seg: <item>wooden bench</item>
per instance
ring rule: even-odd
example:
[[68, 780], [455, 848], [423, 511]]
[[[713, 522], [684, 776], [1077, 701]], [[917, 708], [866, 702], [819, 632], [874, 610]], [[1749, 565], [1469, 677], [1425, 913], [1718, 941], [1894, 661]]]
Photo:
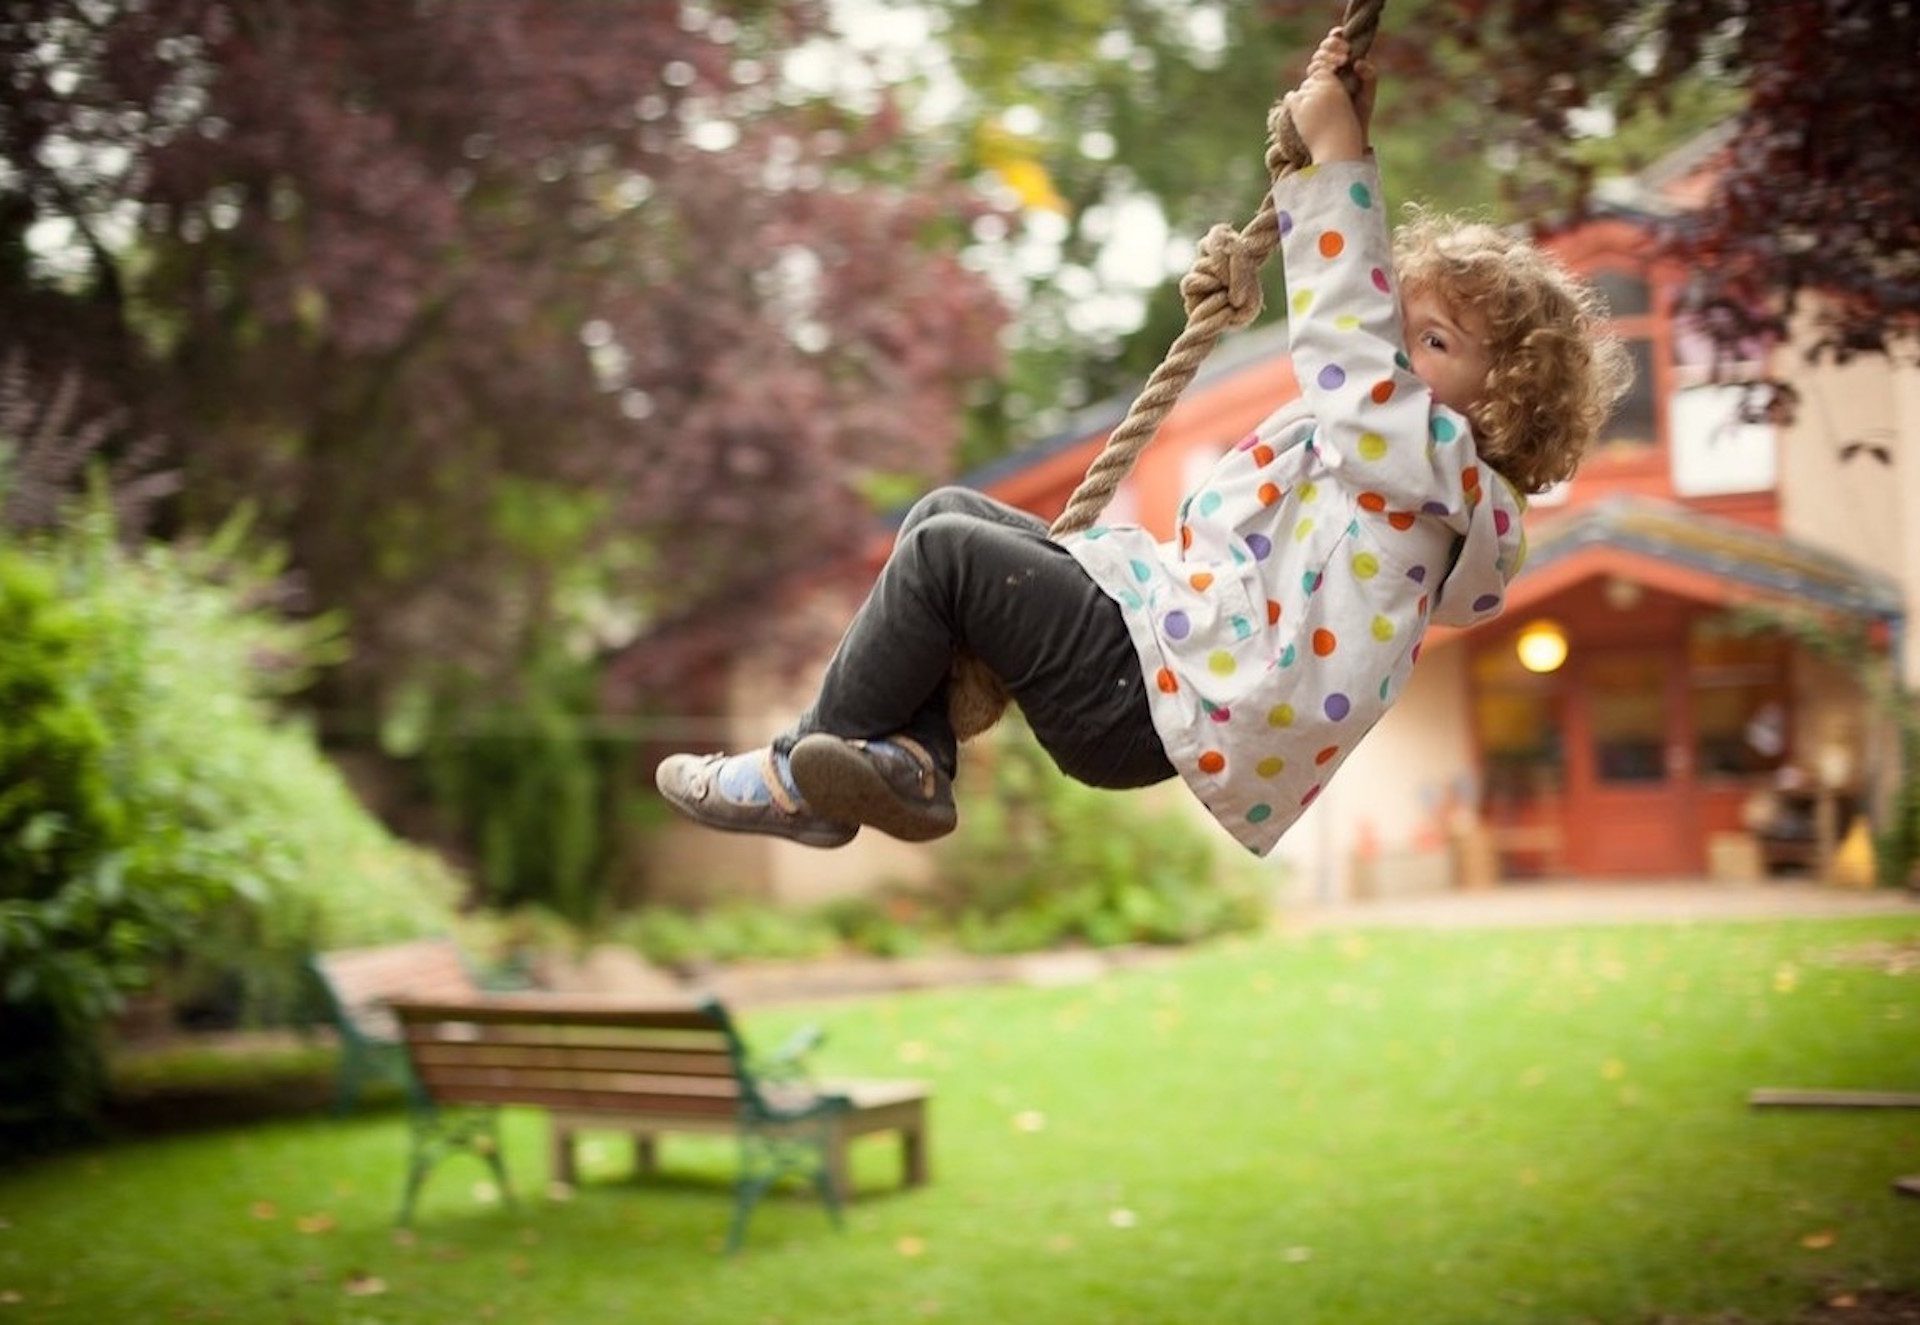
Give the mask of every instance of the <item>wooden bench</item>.
[[812, 1182], [837, 1225], [850, 1190], [846, 1150], [855, 1137], [888, 1130], [899, 1133], [906, 1187], [927, 1183], [926, 1085], [912, 1081], [811, 1081], [802, 1058], [820, 1037], [809, 1027], [767, 1059], [751, 1056], [729, 1015], [714, 999], [663, 1006], [591, 1001], [545, 995], [516, 995], [477, 1000], [401, 1000], [392, 1004], [423, 1099], [415, 1117], [413, 1155], [399, 1220], [409, 1223], [417, 1196], [434, 1162], [454, 1149], [470, 1150], [489, 1162], [507, 1192], [491, 1107], [476, 1115], [457, 1106], [535, 1105], [551, 1113], [552, 1178], [571, 1183], [575, 1178], [574, 1141], [579, 1131], [614, 1128], [633, 1134], [640, 1173], [655, 1171], [661, 1133], [722, 1133], [739, 1137], [742, 1157], [727, 1249], [738, 1249], [755, 1204], [780, 1177], [797, 1174]]
[[403, 1085], [409, 1084], [398, 1024], [388, 1004], [399, 998], [466, 1000], [480, 996], [480, 989], [452, 939], [434, 938], [383, 946], [336, 950], [312, 955], [307, 964], [342, 1047], [335, 1102], [336, 1113], [350, 1113], [367, 1081], [386, 1078]]

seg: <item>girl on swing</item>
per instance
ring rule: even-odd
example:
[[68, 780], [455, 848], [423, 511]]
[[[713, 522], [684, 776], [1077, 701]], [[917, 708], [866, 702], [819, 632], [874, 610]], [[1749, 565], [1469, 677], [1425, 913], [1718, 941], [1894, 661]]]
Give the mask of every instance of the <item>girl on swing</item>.
[[734, 755], [671, 755], [656, 771], [658, 789], [681, 814], [713, 828], [770, 834], [820, 848], [846, 844], [865, 826], [913, 842], [951, 832], [957, 743], [946, 709], [954, 655], [971, 651], [1005, 684], [1042, 746], [1065, 774], [1096, 787], [1134, 788], [1179, 775], [1224, 828], [1252, 852], [1267, 854], [1404, 688], [1430, 622], [1463, 627], [1496, 615], [1525, 555], [1524, 498], [1570, 476], [1628, 381], [1624, 351], [1603, 332], [1595, 297], [1528, 243], [1487, 226], [1422, 216], [1390, 243], [1378, 172], [1367, 145], [1376, 70], [1359, 61], [1357, 99], [1335, 77], [1350, 56], [1343, 30], [1332, 29], [1285, 104], [1314, 162], [1273, 186], [1290, 307], [1289, 346], [1302, 393], [1229, 451], [1181, 506], [1175, 538], [1162, 544], [1136, 525], [1101, 525], [1053, 542], [1040, 520], [966, 489], [938, 489], [911, 508], [883, 571], [827, 668], [813, 706], [767, 748]]

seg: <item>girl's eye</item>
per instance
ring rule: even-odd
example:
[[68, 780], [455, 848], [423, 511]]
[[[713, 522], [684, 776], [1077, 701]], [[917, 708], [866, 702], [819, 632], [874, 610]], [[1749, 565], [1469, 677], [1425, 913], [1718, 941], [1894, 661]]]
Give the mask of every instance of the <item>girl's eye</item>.
[[1422, 343], [1429, 347], [1442, 352], [1446, 351], [1446, 344], [1443, 338], [1436, 333], [1430, 331], [1422, 334]]

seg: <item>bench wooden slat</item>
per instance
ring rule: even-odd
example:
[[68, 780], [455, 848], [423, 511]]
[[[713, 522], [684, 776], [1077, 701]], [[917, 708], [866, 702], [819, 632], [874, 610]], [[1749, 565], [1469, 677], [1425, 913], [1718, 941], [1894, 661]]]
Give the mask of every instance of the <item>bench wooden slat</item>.
[[617, 1092], [695, 1098], [737, 1098], [740, 1090], [732, 1078], [663, 1076], [634, 1073], [589, 1072], [539, 1068], [506, 1067], [459, 1063], [434, 1065], [420, 1064], [420, 1075], [430, 1091], [438, 1098], [452, 1099], [469, 1086], [512, 1086], [523, 1082], [534, 1089], [585, 1089], [600, 1093]]
[[714, 1016], [695, 1005], [643, 1005], [612, 1002], [587, 1006], [571, 999], [562, 1004], [548, 996], [498, 995], [479, 1001], [435, 1001], [411, 998], [394, 1000], [392, 1009], [403, 1024], [434, 1021], [466, 1022], [481, 1025], [496, 1023], [549, 1026], [718, 1031], [720, 1027]]
[[709, 1099], [679, 1095], [656, 1096], [610, 1091], [540, 1089], [518, 1086], [474, 1086], [461, 1088], [455, 1097], [440, 1097], [443, 1103], [535, 1106], [558, 1110], [574, 1110], [614, 1116], [636, 1115], [710, 1117], [732, 1119], [737, 1111], [734, 1099], [715, 1098]]
[[493, 1021], [484, 1023], [462, 1019], [439, 1021], [411, 1021], [404, 1026], [402, 1038], [413, 1044], [457, 1043], [579, 1050], [627, 1050], [727, 1055], [729, 1046], [723, 1033], [715, 1029], [637, 1028], [629, 1030], [612, 1026], [559, 1026], [533, 1021], [518, 1025]]
[[724, 1052], [666, 1052], [643, 1049], [503, 1044], [488, 1042], [462, 1043], [431, 1040], [413, 1040], [414, 1059], [424, 1066], [459, 1065], [530, 1069], [565, 1069], [583, 1072], [629, 1072], [695, 1078], [732, 1078], [732, 1058]]

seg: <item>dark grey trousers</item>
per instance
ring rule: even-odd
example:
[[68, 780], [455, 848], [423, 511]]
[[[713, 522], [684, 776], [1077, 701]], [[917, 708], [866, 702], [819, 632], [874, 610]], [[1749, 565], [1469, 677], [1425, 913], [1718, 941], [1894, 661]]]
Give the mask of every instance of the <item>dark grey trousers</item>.
[[1141, 668], [1118, 606], [1034, 517], [968, 489], [942, 488], [915, 503], [902, 525], [893, 551], [829, 664], [812, 708], [774, 746], [783, 750], [813, 731], [854, 739], [905, 733], [924, 745], [950, 774], [956, 764], [957, 744], [947, 713], [949, 676], [956, 651], [970, 651], [1006, 684], [1038, 740], [1063, 773], [1097, 787], [1131, 788], [1163, 781], [1174, 773], [1151, 721]]

